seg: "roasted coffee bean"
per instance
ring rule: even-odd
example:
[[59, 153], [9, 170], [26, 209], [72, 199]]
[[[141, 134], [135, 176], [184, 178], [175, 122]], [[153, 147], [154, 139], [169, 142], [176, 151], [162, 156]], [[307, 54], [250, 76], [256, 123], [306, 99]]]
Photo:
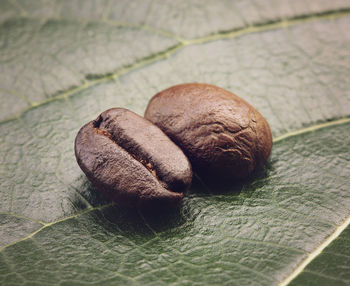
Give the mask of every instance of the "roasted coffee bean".
[[243, 179], [250, 175], [253, 170], [264, 163], [269, 157], [272, 146], [272, 137], [268, 123], [256, 109], [239, 97], [228, 91], [213, 85], [197, 83], [189, 83], [171, 87], [155, 95], [149, 103], [144, 116], [161, 129], [181, 148], [191, 161], [193, 170], [204, 177], [208, 177], [216, 179]]
[[110, 199], [128, 206], [142, 208], [175, 205], [181, 201], [191, 182], [192, 176], [191, 164], [181, 150], [155, 125], [138, 115], [128, 110], [120, 108], [114, 108], [103, 112], [98, 117], [81, 128], [77, 135], [75, 142], [75, 153], [78, 164], [94, 186]]

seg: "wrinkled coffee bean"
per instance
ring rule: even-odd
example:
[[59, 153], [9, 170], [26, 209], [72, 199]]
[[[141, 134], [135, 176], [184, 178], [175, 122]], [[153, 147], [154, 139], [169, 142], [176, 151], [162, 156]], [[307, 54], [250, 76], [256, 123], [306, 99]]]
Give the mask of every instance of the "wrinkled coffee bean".
[[210, 177], [216, 179], [244, 179], [257, 167], [263, 164], [269, 157], [272, 146], [272, 137], [268, 123], [256, 109], [239, 97], [228, 91], [213, 85], [196, 83], [189, 83], [171, 87], [155, 95], [149, 103], [144, 116], [162, 130], [181, 148], [191, 161], [193, 170], [203, 177]]
[[128, 110], [120, 108], [114, 108], [101, 113], [96, 120], [91, 121], [81, 128], [77, 135], [75, 142], [75, 153], [78, 164], [94, 186], [110, 199], [131, 207], [146, 207], [175, 205], [181, 201], [191, 182], [192, 176], [191, 164], [181, 150], [155, 125], [138, 115]]

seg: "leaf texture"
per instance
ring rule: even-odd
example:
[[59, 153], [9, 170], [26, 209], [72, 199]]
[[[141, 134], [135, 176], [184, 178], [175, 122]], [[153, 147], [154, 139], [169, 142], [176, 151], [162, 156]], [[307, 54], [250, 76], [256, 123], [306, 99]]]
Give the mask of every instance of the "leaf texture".
[[[282, 282], [350, 216], [349, 178], [350, 174], [350, 83], [348, 77], [350, 70], [350, 15], [347, 1], [283, 1], [200, 1], [51, 1], [3, 1], [0, 5], [0, 96], [1, 100], [0, 145], [0, 282], [5, 285], [29, 284], [40, 285], [55, 284], [156, 285], [276, 285]], [[90, 185], [75, 161], [73, 147], [75, 135], [81, 126], [107, 108], [121, 106], [142, 114], [150, 98], [157, 92], [174, 84], [193, 81], [211, 83], [230, 90], [248, 101], [260, 111], [270, 124], [275, 140], [272, 155], [265, 169], [257, 171], [249, 181], [229, 186], [206, 186], [197, 179], [179, 211], [158, 216], [124, 209], [105, 201]], [[346, 245], [347, 229], [291, 283], [297, 285], [335, 281], [347, 283], [346, 258], [336, 259]]]
[[342, 234], [335, 240], [310, 264], [306, 268], [290, 285], [349, 285], [350, 283], [349, 269], [350, 261], [350, 249], [349, 245], [350, 235], [350, 227], [344, 230]]

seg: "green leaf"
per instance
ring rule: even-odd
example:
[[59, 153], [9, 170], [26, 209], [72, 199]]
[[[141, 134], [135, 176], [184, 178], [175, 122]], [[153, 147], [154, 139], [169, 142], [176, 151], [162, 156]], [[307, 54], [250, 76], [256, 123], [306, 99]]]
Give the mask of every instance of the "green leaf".
[[338, 238], [337, 238], [310, 264], [306, 268], [290, 285], [330, 285], [334, 284], [339, 285], [350, 285], [350, 249], [349, 245], [350, 235], [350, 226], [344, 230]]
[[[337, 244], [335, 252], [342, 253], [347, 243], [334, 235], [339, 227], [345, 228], [350, 216], [349, 178], [350, 174], [350, 85], [348, 77], [350, 70], [349, 36], [350, 8], [348, 1], [308, 1], [309, 5], [296, 1], [283, 2], [271, 1], [249, 2], [139, 1], [68, 1], [1, 1], [0, 8], [0, 96], [1, 103], [0, 147], [0, 282], [6, 285], [27, 284], [42, 285], [52, 284], [189, 285], [273, 285], [285, 282], [296, 274], [295, 284], [311, 284], [316, 279], [306, 273], [317, 273], [328, 277], [317, 278], [320, 283], [330, 283], [329, 276], [347, 283], [347, 259], [330, 259], [326, 252]], [[263, 170], [258, 170], [249, 181], [229, 186], [206, 186], [197, 179], [179, 211], [156, 216], [121, 208], [104, 200], [89, 183], [75, 161], [73, 146], [75, 135], [81, 126], [107, 108], [121, 106], [142, 114], [150, 98], [157, 92], [174, 84], [194, 81], [212, 83], [230, 90], [254, 105], [270, 123], [275, 142], [270, 160]], [[330, 244], [319, 256], [314, 258], [318, 250]], [[302, 273], [302, 265], [311, 262]]]

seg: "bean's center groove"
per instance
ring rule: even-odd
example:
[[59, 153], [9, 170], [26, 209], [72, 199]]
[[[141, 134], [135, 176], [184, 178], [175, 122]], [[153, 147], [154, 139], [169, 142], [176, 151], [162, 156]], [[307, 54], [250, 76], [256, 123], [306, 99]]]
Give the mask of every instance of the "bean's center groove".
[[157, 175], [157, 173], [152, 163], [141, 157], [134, 154], [129, 150], [120, 144], [122, 142], [118, 142], [118, 139], [114, 136], [107, 130], [105, 128], [101, 128], [101, 124], [103, 120], [102, 116], [101, 115], [94, 121], [93, 122], [93, 126], [96, 133], [104, 136], [108, 138], [114, 143], [124, 150], [137, 161], [141, 163], [154, 177], [162, 183]]

